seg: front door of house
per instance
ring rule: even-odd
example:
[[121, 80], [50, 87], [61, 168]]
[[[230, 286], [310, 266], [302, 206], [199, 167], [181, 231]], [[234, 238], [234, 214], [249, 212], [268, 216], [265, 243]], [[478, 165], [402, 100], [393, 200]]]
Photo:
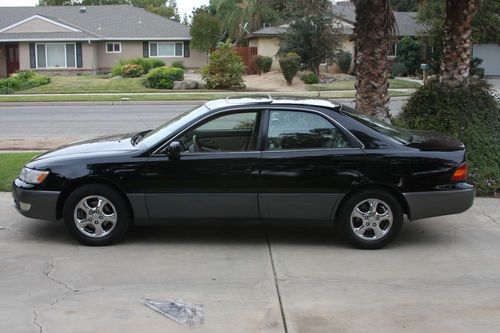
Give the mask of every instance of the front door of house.
[[18, 71], [19, 69], [19, 51], [18, 44], [8, 44], [5, 46], [6, 50], [7, 72], [8, 76], [9, 75]]

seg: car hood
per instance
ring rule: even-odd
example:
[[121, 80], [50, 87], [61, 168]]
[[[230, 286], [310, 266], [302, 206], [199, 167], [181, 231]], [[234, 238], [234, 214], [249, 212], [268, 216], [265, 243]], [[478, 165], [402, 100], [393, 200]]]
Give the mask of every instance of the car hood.
[[100, 137], [88, 140], [79, 141], [64, 145], [35, 157], [31, 162], [41, 161], [45, 159], [61, 157], [69, 157], [77, 155], [97, 155], [95, 156], [104, 155], [113, 152], [113, 153], [120, 152], [128, 152], [135, 151], [138, 149], [130, 142], [134, 134], [128, 133], [129, 134], [124, 134]]
[[445, 151], [449, 151], [464, 150], [465, 148], [464, 144], [459, 140], [455, 138], [451, 137], [432, 131], [422, 131], [411, 130], [407, 131], [412, 135], [412, 141], [406, 146], [428, 151], [431, 150]]

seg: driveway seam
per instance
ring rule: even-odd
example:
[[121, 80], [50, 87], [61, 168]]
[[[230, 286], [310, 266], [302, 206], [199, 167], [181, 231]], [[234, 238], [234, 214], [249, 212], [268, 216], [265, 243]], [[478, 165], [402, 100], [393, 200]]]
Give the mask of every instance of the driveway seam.
[[268, 229], [269, 228], [265, 227], [265, 231], [268, 248], [269, 256], [274, 278], [275, 286], [278, 298], [280, 309], [282, 321], [285, 333], [288, 333], [287, 323], [280, 291], [278, 279], [273, 256], [270, 240]]

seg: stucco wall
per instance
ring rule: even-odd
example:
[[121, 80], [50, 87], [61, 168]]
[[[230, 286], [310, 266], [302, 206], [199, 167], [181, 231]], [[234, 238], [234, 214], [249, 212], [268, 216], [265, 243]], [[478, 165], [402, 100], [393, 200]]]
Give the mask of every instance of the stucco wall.
[[[61, 72], [89, 72], [93, 71], [93, 65], [95, 64], [94, 49], [94, 44], [90, 44], [86, 42], [82, 42], [82, 68], [72, 68], [50, 69], [31, 69], [37, 71], [49, 73], [52, 72], [56, 73]], [[30, 64], [29, 43], [19, 43], [19, 52], [20, 70], [30, 70]]]
[[65, 28], [38, 18], [33, 19], [28, 21], [24, 23], [5, 31], [4, 33], [22, 33], [43, 32], [66, 32], [71, 31]]
[[250, 40], [250, 46], [257, 46], [257, 54], [264, 56], [272, 57], [273, 59], [271, 70], [280, 70], [279, 64], [276, 55], [278, 53], [280, 46], [280, 39], [276, 37], [257, 37], [259, 38], [254, 38]]
[[[97, 55], [99, 66], [99, 71], [104, 72], [109, 72], [114, 65], [121, 59], [130, 59], [139, 57], [143, 57], [143, 41], [121, 41], [121, 53], [106, 53], [106, 42], [99, 42], [97, 45]], [[191, 48], [190, 53], [190, 57], [155, 57], [155, 59], [159, 59], [164, 61], [168, 65], [178, 60], [183, 61], [184, 65], [189, 68], [199, 68], [207, 65], [208, 58], [206, 53]]]
[[5, 51], [5, 47], [4, 45], [0, 45], [0, 78], [3, 77], [5, 77], [7, 75], [6, 56]]
[[106, 42], [98, 42], [96, 45], [98, 64], [99, 71], [110, 71], [113, 66], [121, 59], [129, 59], [143, 56], [143, 45], [141, 41], [131, 42], [121, 41], [121, 53], [106, 53]]

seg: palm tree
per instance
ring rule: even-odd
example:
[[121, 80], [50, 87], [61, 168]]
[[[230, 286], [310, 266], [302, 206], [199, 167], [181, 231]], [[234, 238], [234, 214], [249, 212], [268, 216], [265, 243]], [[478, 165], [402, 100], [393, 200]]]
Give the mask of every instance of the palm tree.
[[240, 45], [246, 32], [252, 32], [261, 29], [264, 23], [275, 23], [279, 18], [278, 14], [269, 4], [266, 0], [212, 0], [211, 5], [215, 10], [218, 16], [223, 23], [225, 31], [228, 33], [228, 37], [232, 40], [234, 40], [236, 45]]
[[444, 30], [443, 51], [440, 68], [440, 83], [449, 87], [468, 86], [472, 44], [471, 40], [472, 30], [472, 22], [480, 0], [445, 0], [445, 17]]
[[388, 92], [388, 82], [387, 78], [389, 69], [388, 57], [390, 42], [390, 37], [395, 29], [395, 19], [389, 4], [389, 0], [352, 0], [355, 6], [356, 22], [354, 27], [355, 41], [356, 69], [357, 73], [356, 84], [356, 106], [359, 111], [376, 117], [382, 120], [389, 121], [388, 103], [390, 98]]

